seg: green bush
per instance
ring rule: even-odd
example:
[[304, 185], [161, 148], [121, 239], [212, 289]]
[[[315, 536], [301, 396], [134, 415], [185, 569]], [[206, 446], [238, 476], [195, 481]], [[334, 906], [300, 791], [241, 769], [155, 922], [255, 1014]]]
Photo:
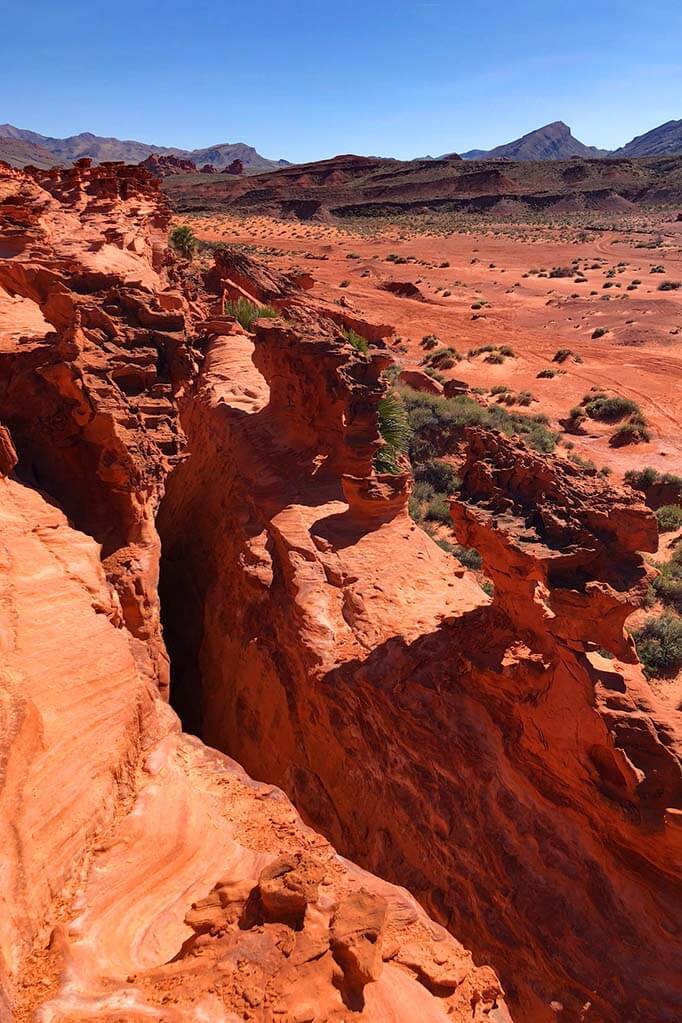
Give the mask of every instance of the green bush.
[[172, 248], [186, 258], [191, 259], [196, 251], [197, 245], [197, 240], [192, 229], [186, 225], [174, 227], [170, 232], [169, 237], [169, 243]]
[[624, 473], [624, 481], [635, 489], [644, 491], [659, 479], [659, 472], [654, 467], [646, 467], [640, 470], [629, 470]]
[[479, 570], [482, 566], [482, 558], [479, 552], [476, 548], [472, 548], [461, 545], [454, 545], [452, 552], [465, 567], [471, 570]]
[[682, 546], [679, 545], [668, 563], [660, 563], [656, 566], [661, 573], [653, 582], [654, 596], [667, 606], [672, 607], [678, 612], [682, 612]]
[[269, 306], [260, 306], [242, 297], [236, 300], [226, 300], [224, 309], [225, 314], [234, 316], [244, 329], [248, 331], [252, 330], [254, 322], [259, 318], [275, 318], [279, 315], [276, 310]]
[[452, 368], [461, 357], [457, 351], [451, 347], [444, 347], [432, 352], [422, 360], [422, 364], [426, 365], [439, 370]]
[[637, 651], [647, 678], [666, 677], [674, 676], [682, 667], [682, 618], [671, 612], [666, 612], [659, 617], [649, 617], [641, 628], [633, 632]]
[[446, 496], [442, 494], [436, 494], [429, 502], [425, 514], [425, 518], [430, 521], [436, 521], [444, 525], [451, 525], [452, 521], [450, 511], [449, 502]]
[[583, 408], [586, 415], [592, 419], [609, 423], [616, 422], [623, 419], [627, 416], [635, 414], [642, 415], [639, 405], [631, 399], [618, 396], [608, 397], [602, 394], [594, 396], [588, 394], [583, 399]]
[[639, 415], [635, 415], [630, 417], [626, 423], [620, 426], [612, 435], [609, 442], [611, 446], [616, 447], [622, 446], [633, 443], [645, 442], [649, 442], [651, 438], [651, 434], [643, 417]]
[[403, 388], [401, 390], [411, 430], [409, 453], [413, 465], [426, 462], [448, 453], [466, 426], [479, 426], [500, 431], [510, 436], [518, 435], [531, 447], [538, 451], [551, 452], [555, 447], [557, 435], [548, 428], [546, 418], [540, 415], [530, 416], [508, 410], [496, 404], [486, 408], [464, 394], [447, 398]]
[[379, 433], [384, 442], [377, 452], [374, 459], [375, 472], [396, 474], [400, 472], [398, 461], [399, 455], [406, 451], [411, 432], [406, 409], [401, 396], [397, 391], [392, 391], [379, 400], [377, 407], [378, 427]]
[[661, 506], [656, 512], [656, 517], [658, 521], [658, 525], [660, 533], [674, 532], [682, 526], [682, 506], [673, 504]]
[[365, 338], [350, 328], [343, 330], [343, 335], [346, 341], [351, 344], [352, 347], [363, 354], [368, 354], [369, 348], [369, 343]]
[[415, 479], [419, 483], [423, 482], [431, 486], [433, 490], [445, 494], [453, 494], [460, 488], [461, 482], [452, 466], [443, 460], [435, 458], [427, 461], [416, 466], [414, 471]]
[[408, 505], [408, 511], [410, 516], [414, 522], [419, 523], [423, 522], [424, 516], [421, 503], [417, 497], [413, 494], [409, 496]]

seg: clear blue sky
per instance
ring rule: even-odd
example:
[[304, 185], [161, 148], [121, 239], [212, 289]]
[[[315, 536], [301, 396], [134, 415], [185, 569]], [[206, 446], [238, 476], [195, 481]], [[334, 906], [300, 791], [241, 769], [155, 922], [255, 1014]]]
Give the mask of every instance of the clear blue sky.
[[495, 146], [552, 120], [564, 119], [582, 142], [612, 149], [665, 120], [682, 118], [682, 0], [569, 0], [465, 2], [450, 0], [289, 0], [194, 0], [190, 3], [173, 0], [28, 0], [22, 4], [2, 3], [0, 38], [0, 120], [59, 137], [85, 131], [189, 149], [224, 141], [247, 141], [267, 156], [302, 161], [348, 152], [408, 157]]

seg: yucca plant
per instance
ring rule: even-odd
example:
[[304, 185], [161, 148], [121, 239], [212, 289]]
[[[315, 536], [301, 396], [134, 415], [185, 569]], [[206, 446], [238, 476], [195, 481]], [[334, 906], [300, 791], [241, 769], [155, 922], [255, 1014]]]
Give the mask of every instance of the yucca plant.
[[369, 349], [369, 345], [367, 340], [356, 332], [351, 328], [343, 330], [343, 334], [347, 342], [351, 344], [353, 348], [363, 354], [368, 354]]
[[184, 225], [173, 228], [170, 233], [169, 240], [170, 246], [187, 259], [191, 259], [196, 251], [197, 241], [193, 231], [189, 226]]
[[384, 444], [377, 452], [374, 459], [375, 472], [397, 474], [401, 471], [398, 461], [399, 455], [407, 449], [411, 433], [406, 410], [400, 396], [397, 392], [391, 391], [380, 400], [377, 407], [378, 425], [379, 432]]

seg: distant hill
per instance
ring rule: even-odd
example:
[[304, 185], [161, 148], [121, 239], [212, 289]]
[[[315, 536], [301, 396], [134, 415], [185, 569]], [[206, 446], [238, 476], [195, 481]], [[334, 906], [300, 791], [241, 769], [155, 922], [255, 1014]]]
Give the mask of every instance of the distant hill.
[[663, 155], [672, 155], [682, 153], [682, 120], [671, 120], [655, 128], [644, 134], [634, 138], [624, 146], [608, 155], [615, 157], [633, 157]]
[[576, 156], [586, 158], [598, 158], [606, 155], [607, 151], [588, 146], [574, 138], [569, 127], [563, 121], [556, 121], [535, 130], [509, 143], [501, 145], [489, 151], [471, 150], [461, 154], [464, 159], [505, 159], [519, 161], [565, 160]]
[[46, 169], [55, 164], [55, 158], [51, 152], [39, 144], [12, 137], [4, 137], [0, 135], [0, 160], [10, 164], [15, 167], [23, 167], [29, 164], [35, 166]]
[[246, 178], [227, 175], [179, 174], [163, 178], [161, 186], [177, 212], [265, 214], [286, 219], [337, 221], [357, 217], [378, 218], [437, 212], [484, 215], [504, 219], [523, 219], [530, 215], [626, 213], [641, 208], [674, 206], [676, 216], [682, 192], [682, 157], [651, 157], [638, 160], [579, 159], [494, 162], [490, 160], [426, 159], [407, 161], [344, 154], [329, 160], [294, 166]]
[[[288, 165], [287, 161], [267, 159], [259, 154], [254, 148], [243, 143], [225, 143], [191, 151], [108, 137], [101, 137], [87, 132], [65, 138], [48, 137], [26, 129], [21, 129], [9, 124], [0, 125], [0, 159], [7, 159], [3, 152], [14, 157], [6, 161], [20, 167], [30, 163], [42, 166], [72, 163], [81, 158], [87, 157], [98, 163], [109, 161], [122, 161], [126, 163], [140, 163], [151, 155], [163, 155], [192, 160], [197, 165], [212, 164], [221, 170], [237, 159], [241, 161], [246, 173], [258, 173], [276, 169]], [[22, 148], [21, 143], [36, 149]]]

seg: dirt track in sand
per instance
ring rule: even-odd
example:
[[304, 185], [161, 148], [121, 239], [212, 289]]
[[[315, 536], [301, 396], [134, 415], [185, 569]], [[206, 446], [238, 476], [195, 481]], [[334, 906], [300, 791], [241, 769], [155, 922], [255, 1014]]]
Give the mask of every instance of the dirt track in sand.
[[[419, 341], [428, 333], [465, 355], [469, 349], [485, 344], [510, 345], [516, 355], [498, 366], [487, 363], [484, 355], [462, 360], [442, 375], [464, 380], [473, 387], [507, 386], [515, 392], [530, 391], [535, 399], [527, 411], [547, 413], [555, 427], [593, 386], [637, 400], [650, 425], [651, 442], [617, 448], [608, 446], [614, 427], [588, 421], [586, 436], [565, 436], [577, 453], [617, 472], [649, 464], [663, 471], [682, 473], [682, 290], [659, 290], [662, 282], [682, 282], [682, 222], [663, 223], [653, 230], [580, 232], [573, 229], [507, 228], [444, 235], [418, 234], [388, 226], [372, 236], [330, 226], [252, 218], [245, 221], [217, 215], [191, 221], [198, 236], [208, 240], [255, 245], [278, 268], [303, 267], [315, 277], [314, 293], [343, 303], [370, 321], [393, 324], [399, 341], [392, 347], [404, 368], [417, 368], [425, 353]], [[415, 282], [426, 301], [399, 297], [380, 288], [388, 281]], [[552, 362], [559, 348], [568, 348], [583, 361]], [[557, 267], [571, 267], [576, 269], [567, 277], [538, 276]], [[554, 378], [538, 378], [537, 373], [548, 368], [561, 370]], [[607, 331], [600, 339], [591, 337], [597, 327]], [[390, 254], [408, 262], [387, 260]], [[661, 265], [664, 273], [650, 272]]]

